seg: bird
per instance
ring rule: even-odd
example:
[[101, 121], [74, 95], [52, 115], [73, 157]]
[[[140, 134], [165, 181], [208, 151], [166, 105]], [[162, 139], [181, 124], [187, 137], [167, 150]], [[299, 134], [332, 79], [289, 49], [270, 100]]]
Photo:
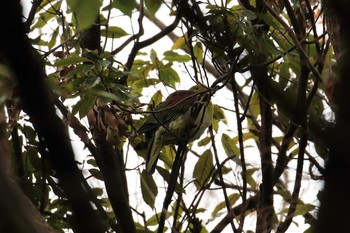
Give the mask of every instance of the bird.
[[145, 139], [148, 146], [148, 152], [146, 160], [146, 174], [153, 174], [155, 170], [158, 158], [162, 149], [166, 145], [184, 145], [198, 139], [211, 124], [213, 117], [213, 106], [210, 99], [212, 95], [207, 91], [207, 88], [199, 83], [188, 90], [179, 90], [172, 93], [162, 102], [154, 108], [152, 112], [145, 119], [144, 123], [138, 130], [138, 134], [145, 134]]

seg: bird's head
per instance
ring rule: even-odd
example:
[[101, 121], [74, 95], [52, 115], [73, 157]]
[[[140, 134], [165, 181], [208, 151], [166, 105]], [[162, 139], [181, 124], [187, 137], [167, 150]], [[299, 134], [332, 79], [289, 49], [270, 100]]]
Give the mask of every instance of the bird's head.
[[204, 91], [208, 89], [205, 85], [201, 84], [197, 84], [197, 85], [192, 86], [189, 90], [194, 92], [197, 93]]

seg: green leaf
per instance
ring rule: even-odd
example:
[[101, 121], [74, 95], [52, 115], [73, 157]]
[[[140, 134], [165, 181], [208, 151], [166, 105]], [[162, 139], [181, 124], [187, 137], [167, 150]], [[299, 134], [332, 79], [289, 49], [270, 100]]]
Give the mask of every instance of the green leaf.
[[[212, 217], [213, 217], [217, 215], [219, 211], [225, 208], [226, 208], [226, 204], [224, 200], [223, 202], [220, 202], [214, 209], [212, 213]], [[241, 196], [237, 193], [236, 193], [229, 195], [229, 197], [228, 198], [230, 207], [232, 207], [240, 197]]]
[[92, 168], [90, 169], [89, 170], [90, 174], [95, 178], [99, 180], [104, 181], [101, 171], [97, 169], [93, 168]]
[[54, 4], [53, 5], [51, 1], [50, 3], [51, 7], [46, 10], [42, 13], [40, 13], [38, 18], [36, 22], [32, 27], [33, 28], [41, 28], [48, 24], [50, 20], [51, 19], [58, 16], [55, 14], [51, 13], [54, 12], [58, 11], [56, 10], [61, 8], [61, 3], [64, 1], [56, 1], [58, 2]]
[[159, 76], [160, 80], [166, 84], [167, 85], [171, 87], [175, 87], [175, 84], [179, 82], [180, 80], [179, 76], [175, 70], [171, 68], [171, 64], [168, 64], [159, 68]]
[[164, 147], [163, 148], [160, 155], [159, 159], [164, 162], [165, 168], [169, 170], [172, 168], [173, 162], [175, 158], [176, 154], [176, 152], [174, 148], [172, 146], [168, 145]]
[[107, 29], [105, 29], [101, 30], [101, 35], [105, 37], [112, 38], [118, 38], [128, 35], [128, 33], [124, 30], [122, 28], [115, 26], [109, 26], [107, 31]]
[[52, 34], [49, 42], [48, 43], [48, 48], [50, 49], [54, 46], [56, 45], [57, 35], [58, 37], [59, 28], [57, 27]]
[[[295, 212], [295, 216], [302, 215], [304, 215], [309, 212], [315, 209], [315, 206], [311, 204], [305, 204], [300, 202], [299, 204], [298, 202]], [[282, 210], [281, 213], [286, 213], [284, 214], [288, 213], [289, 209], [290, 208], [286, 208]]]
[[257, 118], [260, 113], [260, 103], [259, 96], [257, 91], [255, 91], [252, 96], [250, 101], [249, 108], [250, 112], [254, 117], [256, 120]]
[[131, 17], [132, 10], [136, 7], [136, 5], [135, 0], [113, 0], [112, 5], [113, 7], [118, 9], [128, 16]]
[[158, 172], [163, 178], [167, 183], [169, 181], [170, 173], [168, 170], [159, 166], [156, 167], [156, 168]]
[[198, 42], [197, 42], [193, 48], [193, 52], [195, 57], [196, 57], [198, 63], [201, 64], [202, 64], [204, 55], [203, 47], [202, 43]]
[[[151, 111], [153, 110], [155, 106], [159, 105], [162, 101], [163, 97], [161, 92], [159, 89], [151, 98], [149, 107], [148, 106], [147, 110], [151, 110]], [[151, 105], [152, 107], [151, 109], [150, 107]]]
[[[158, 213], [154, 215], [148, 219], [147, 218], [146, 225], [147, 226], [153, 226], [158, 225], [158, 221], [160, 217], [161, 213]], [[169, 212], [167, 212], [166, 217], [167, 218], [171, 217], [170, 216]]]
[[153, 49], [151, 49], [150, 56], [150, 58], [153, 64], [156, 64], [158, 61], [158, 59], [156, 51]]
[[198, 142], [198, 146], [204, 146], [210, 143], [211, 139], [210, 137], [206, 137], [204, 138]]
[[257, 18], [256, 14], [253, 14], [255, 13], [249, 10], [244, 10], [242, 14], [242, 16], [247, 17], [248, 20], [253, 20]]
[[167, 51], [162, 55], [164, 55], [164, 59], [169, 61], [172, 62], [187, 62], [191, 60], [191, 57], [187, 55], [181, 55], [173, 51]]
[[[250, 132], [247, 132], [243, 133], [243, 141], [245, 141], [251, 139], [258, 140], [258, 136], [257, 136], [254, 134]], [[239, 137], [237, 136], [233, 138], [233, 142], [236, 144], [238, 143]]]
[[88, 162], [86, 163], [94, 167], [97, 167], [97, 164], [95, 159], [93, 158], [91, 159], [89, 159], [85, 162]]
[[54, 64], [54, 66], [68, 66], [70, 65], [79, 63], [84, 62], [92, 62], [92, 61], [84, 57], [76, 56], [71, 56], [71, 57], [64, 59], [57, 60]]
[[247, 182], [252, 188], [256, 188], [257, 186], [257, 184], [253, 177], [253, 175], [255, 172], [256, 171], [260, 170], [257, 168], [249, 168], [251, 169], [247, 169], [246, 174]]
[[295, 212], [295, 216], [301, 215], [305, 215], [307, 213], [315, 209], [315, 206], [311, 204], [297, 204], [297, 207]]
[[85, 97], [83, 97], [73, 106], [72, 110], [72, 114], [74, 115], [79, 112], [79, 117], [82, 118], [86, 116], [87, 114], [91, 109], [95, 102], [97, 98], [96, 96], [90, 96], [92, 95]]
[[101, 82], [101, 78], [97, 76], [89, 76], [91, 77], [86, 77], [84, 81], [84, 83], [87, 89], [88, 87], [88, 89], [92, 88]]
[[154, 205], [156, 197], [158, 193], [157, 185], [156, 184], [152, 176], [148, 175], [147, 174], [145, 170], [143, 170], [140, 177], [141, 186], [141, 190], [143, 198], [143, 199], [146, 203], [148, 205], [152, 208], [154, 208]]
[[200, 157], [195, 166], [193, 173], [193, 178], [195, 178], [195, 184], [198, 190], [202, 187], [208, 183], [211, 172], [214, 165], [213, 164], [213, 156], [210, 150], [206, 150]]
[[226, 122], [227, 124], [225, 114], [224, 112], [218, 105], [214, 104], [212, 105], [214, 106], [213, 113], [213, 118], [218, 121], [223, 120], [223, 121], [226, 125]]
[[287, 85], [289, 81], [288, 81], [291, 75], [289, 69], [290, 64], [287, 62], [283, 62], [280, 67], [279, 72], [279, 84], [281, 84], [281, 88], [283, 88], [284, 89]]
[[136, 91], [140, 93], [141, 93], [143, 88], [147, 88], [147, 87], [155, 85], [159, 83], [160, 81], [159, 79], [151, 78], [149, 79], [137, 79], [131, 83], [131, 88], [132, 88]]
[[114, 90], [110, 90], [114, 92], [108, 92], [103, 90], [95, 89], [89, 89], [88, 92], [89, 93], [93, 95], [99, 96], [99, 97], [107, 99], [108, 101], [110, 100], [114, 100], [121, 103], [132, 106], [136, 104], [138, 104], [138, 98], [134, 96], [129, 92], [130, 90], [128, 89], [129, 87], [118, 85], [119, 86], [115, 86]]
[[92, 188], [91, 190], [95, 195], [96, 196], [101, 196], [103, 193], [103, 189], [101, 188]]
[[221, 141], [224, 149], [228, 157], [235, 156], [239, 155], [240, 154], [240, 150], [239, 149], [234, 142], [234, 140], [227, 135], [225, 134], [223, 134], [221, 138]]
[[153, 16], [154, 16], [156, 12], [157, 12], [160, 7], [162, 3], [162, 0], [145, 0], [145, 5], [149, 13]]
[[75, 14], [78, 22], [79, 28], [80, 29], [85, 29], [89, 27], [94, 23], [97, 18], [99, 14], [101, 3], [99, 0], [67, 0], [68, 5]]

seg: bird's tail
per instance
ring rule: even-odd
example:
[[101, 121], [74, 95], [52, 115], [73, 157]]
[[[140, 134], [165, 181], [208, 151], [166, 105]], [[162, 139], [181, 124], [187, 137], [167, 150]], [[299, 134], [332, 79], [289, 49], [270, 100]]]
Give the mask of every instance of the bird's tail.
[[156, 141], [157, 138], [159, 139], [159, 137], [157, 137], [154, 134], [150, 142], [150, 144], [148, 150], [148, 155], [146, 161], [146, 170], [147, 174], [153, 174], [155, 170], [158, 158], [159, 158], [160, 152], [162, 147], [162, 143]]

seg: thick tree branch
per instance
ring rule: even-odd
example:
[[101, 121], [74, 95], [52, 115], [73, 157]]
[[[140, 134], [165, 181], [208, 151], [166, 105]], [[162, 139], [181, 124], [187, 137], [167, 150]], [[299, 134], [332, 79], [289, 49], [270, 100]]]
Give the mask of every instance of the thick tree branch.
[[[266, 65], [258, 68], [251, 70], [253, 76], [256, 82], [259, 93], [260, 112], [261, 120], [261, 125], [259, 139], [259, 147], [261, 159], [262, 175], [262, 181], [260, 193], [260, 200], [258, 209], [258, 213], [257, 227], [256, 232], [268, 232], [272, 230], [273, 204], [273, 176], [274, 170], [272, 162], [271, 151], [272, 127], [272, 113], [270, 104], [271, 102], [271, 83], [268, 77]], [[256, 63], [264, 62], [265, 58], [261, 56], [257, 58]]]
[[321, 201], [321, 205], [319, 213], [319, 220], [316, 226], [315, 232], [319, 233], [334, 232], [350, 232], [350, 226], [346, 223], [350, 218], [350, 214], [348, 210], [350, 207], [350, 186], [348, 180], [350, 168], [350, 159], [349, 155], [350, 147], [349, 143], [350, 139], [349, 135], [350, 129], [349, 118], [350, 120], [350, 80], [348, 76], [350, 72], [350, 68], [349, 64], [350, 58], [350, 48], [349, 44], [350, 38], [350, 6], [348, 1], [337, 1], [323, 0], [325, 10], [330, 38], [336, 54], [338, 73], [333, 100], [335, 107], [335, 126], [333, 130], [329, 132], [328, 144], [330, 149], [329, 161], [326, 168], [326, 172], [324, 192]]
[[[136, 232], [135, 225], [132, 215], [129, 203], [129, 197], [126, 177], [125, 172], [125, 167], [121, 145], [116, 145], [114, 146], [106, 141], [106, 133], [100, 128], [98, 122], [88, 122], [93, 128], [92, 132], [96, 147], [89, 146], [89, 149], [92, 150], [97, 164], [103, 176], [106, 190], [114, 212], [116, 216], [122, 233], [132, 233]], [[97, 19], [94, 25], [82, 32], [81, 43], [82, 48], [85, 49], [101, 51], [100, 40], [100, 32], [99, 19]], [[99, 114], [95, 112], [92, 114]]]
[[25, 30], [21, 15], [21, 8], [18, 1], [7, 0], [2, 3], [0, 14], [0, 27], [2, 31], [0, 38], [0, 50], [3, 54], [17, 79], [24, 111], [30, 116], [30, 119], [38, 133], [39, 136], [45, 144], [42, 146], [48, 149], [49, 159], [57, 173], [60, 185], [66, 194], [72, 208], [73, 215], [77, 232], [104, 232], [104, 228], [99, 221], [90, 204], [86, 193], [81, 184], [83, 178], [76, 165], [73, 152], [69, 141], [61, 121], [55, 113], [52, 97], [46, 88], [44, 82], [44, 74], [43, 69], [34, 56], [29, 43], [25, 36]]
[[172, 166], [171, 172], [168, 183], [168, 187], [165, 198], [164, 197], [163, 205], [159, 221], [157, 233], [163, 233], [164, 229], [165, 222], [168, 206], [170, 205], [172, 196], [173, 196], [175, 189], [179, 172], [183, 159], [187, 153], [187, 143], [183, 145], [179, 145], [178, 149], [177, 150], [174, 162]]

